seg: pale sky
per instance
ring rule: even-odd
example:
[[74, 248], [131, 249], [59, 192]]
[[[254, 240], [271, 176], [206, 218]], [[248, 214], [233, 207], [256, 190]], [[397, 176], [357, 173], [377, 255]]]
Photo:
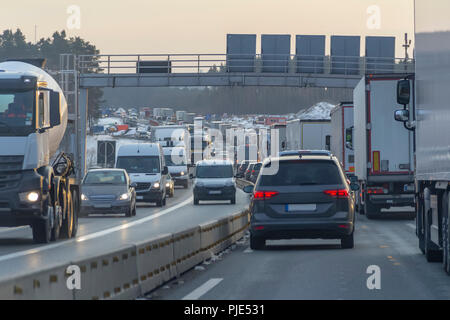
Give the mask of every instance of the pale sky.
[[[18, 0], [0, 2], [0, 30], [21, 28], [28, 40], [34, 42], [34, 32], [36, 24], [38, 38], [50, 36], [54, 31], [66, 29], [70, 36], [80, 36], [96, 45], [103, 54], [136, 53], [146, 54], [159, 53], [226, 53], [226, 33], [248, 33], [260, 35], [265, 34], [290, 34], [292, 41], [291, 52], [295, 53], [295, 34], [354, 35], [370, 35], [397, 36], [397, 57], [404, 58], [404, 51], [402, 47], [405, 31], [413, 40], [414, 24], [414, 0], [173, 0]], [[66, 11], [72, 4], [80, 8], [80, 29], [68, 30], [67, 23], [72, 16]], [[256, 52], [260, 52], [260, 45], [258, 40]], [[329, 37], [327, 37], [327, 48], [329, 48]], [[362, 38], [361, 47], [365, 46]]]

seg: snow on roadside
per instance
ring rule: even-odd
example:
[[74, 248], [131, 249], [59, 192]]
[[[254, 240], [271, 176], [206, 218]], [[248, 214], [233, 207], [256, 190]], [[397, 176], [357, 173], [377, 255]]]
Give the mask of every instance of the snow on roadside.
[[331, 120], [331, 114], [330, 116], [331, 111], [335, 106], [335, 105], [325, 102], [321, 102], [307, 109], [300, 111], [297, 115], [298, 118], [304, 120]]

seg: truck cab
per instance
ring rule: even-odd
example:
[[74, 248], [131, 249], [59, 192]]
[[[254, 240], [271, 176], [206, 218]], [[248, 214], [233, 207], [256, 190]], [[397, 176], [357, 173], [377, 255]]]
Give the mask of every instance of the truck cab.
[[188, 188], [189, 178], [187, 163], [186, 149], [182, 146], [177, 147], [169, 148], [163, 148], [166, 165], [172, 178], [174, 181], [175, 185], [180, 185], [184, 187], [184, 188]]
[[0, 62], [0, 227], [12, 227], [28, 225], [32, 227], [34, 242], [43, 243], [58, 239], [62, 232], [65, 237], [73, 237], [76, 233], [76, 221], [78, 197], [76, 181], [73, 177], [72, 158], [66, 154], [59, 155], [51, 166], [50, 161], [57, 152], [66, 130], [67, 122], [67, 105], [61, 89], [53, 78], [40, 68], [31, 64], [18, 61]]

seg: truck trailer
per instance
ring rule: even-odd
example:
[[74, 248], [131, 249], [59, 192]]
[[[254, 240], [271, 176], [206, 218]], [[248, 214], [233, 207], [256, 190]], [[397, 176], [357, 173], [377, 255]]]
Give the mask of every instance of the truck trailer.
[[355, 159], [355, 173], [358, 178], [361, 189], [358, 206], [360, 213], [365, 213], [369, 219], [380, 217], [382, 208], [414, 206], [414, 160], [413, 156], [414, 138], [412, 131], [405, 130], [404, 126], [393, 118], [394, 111], [399, 107], [396, 103], [397, 82], [402, 79], [407, 79], [412, 83], [415, 75], [409, 74], [385, 74], [383, 75], [367, 75], [363, 77], [354, 90], [354, 127], [353, 136], [350, 140], [354, 147]]
[[341, 162], [345, 171], [348, 176], [354, 175], [355, 171], [355, 161], [353, 147], [351, 142], [352, 132], [354, 127], [353, 114], [353, 102], [342, 102], [331, 111], [331, 143], [330, 150]]
[[415, 83], [410, 83], [404, 80], [399, 81], [398, 86], [397, 103], [405, 106], [395, 112], [395, 119], [404, 123], [404, 132], [415, 132], [416, 164], [415, 172], [416, 224], [416, 232], [420, 249], [425, 255], [428, 262], [437, 262], [442, 261], [444, 270], [450, 275], [450, 221], [449, 217], [450, 191], [450, 128], [449, 124], [450, 110], [450, 23], [448, 16], [448, 0], [437, 0], [431, 1], [415, 0]]
[[284, 150], [330, 150], [331, 138], [331, 120], [309, 120], [295, 119], [287, 122], [286, 130], [287, 148]]

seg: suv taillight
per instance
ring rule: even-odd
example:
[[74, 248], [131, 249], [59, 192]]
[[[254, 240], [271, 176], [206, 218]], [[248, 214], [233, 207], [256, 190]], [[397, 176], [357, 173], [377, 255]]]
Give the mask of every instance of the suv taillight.
[[279, 194], [279, 192], [273, 191], [255, 191], [253, 195], [255, 201], [256, 200], [262, 200], [269, 199]]
[[348, 191], [345, 189], [337, 189], [335, 190], [328, 190], [324, 191], [324, 193], [334, 198], [348, 198], [349, 196]]

